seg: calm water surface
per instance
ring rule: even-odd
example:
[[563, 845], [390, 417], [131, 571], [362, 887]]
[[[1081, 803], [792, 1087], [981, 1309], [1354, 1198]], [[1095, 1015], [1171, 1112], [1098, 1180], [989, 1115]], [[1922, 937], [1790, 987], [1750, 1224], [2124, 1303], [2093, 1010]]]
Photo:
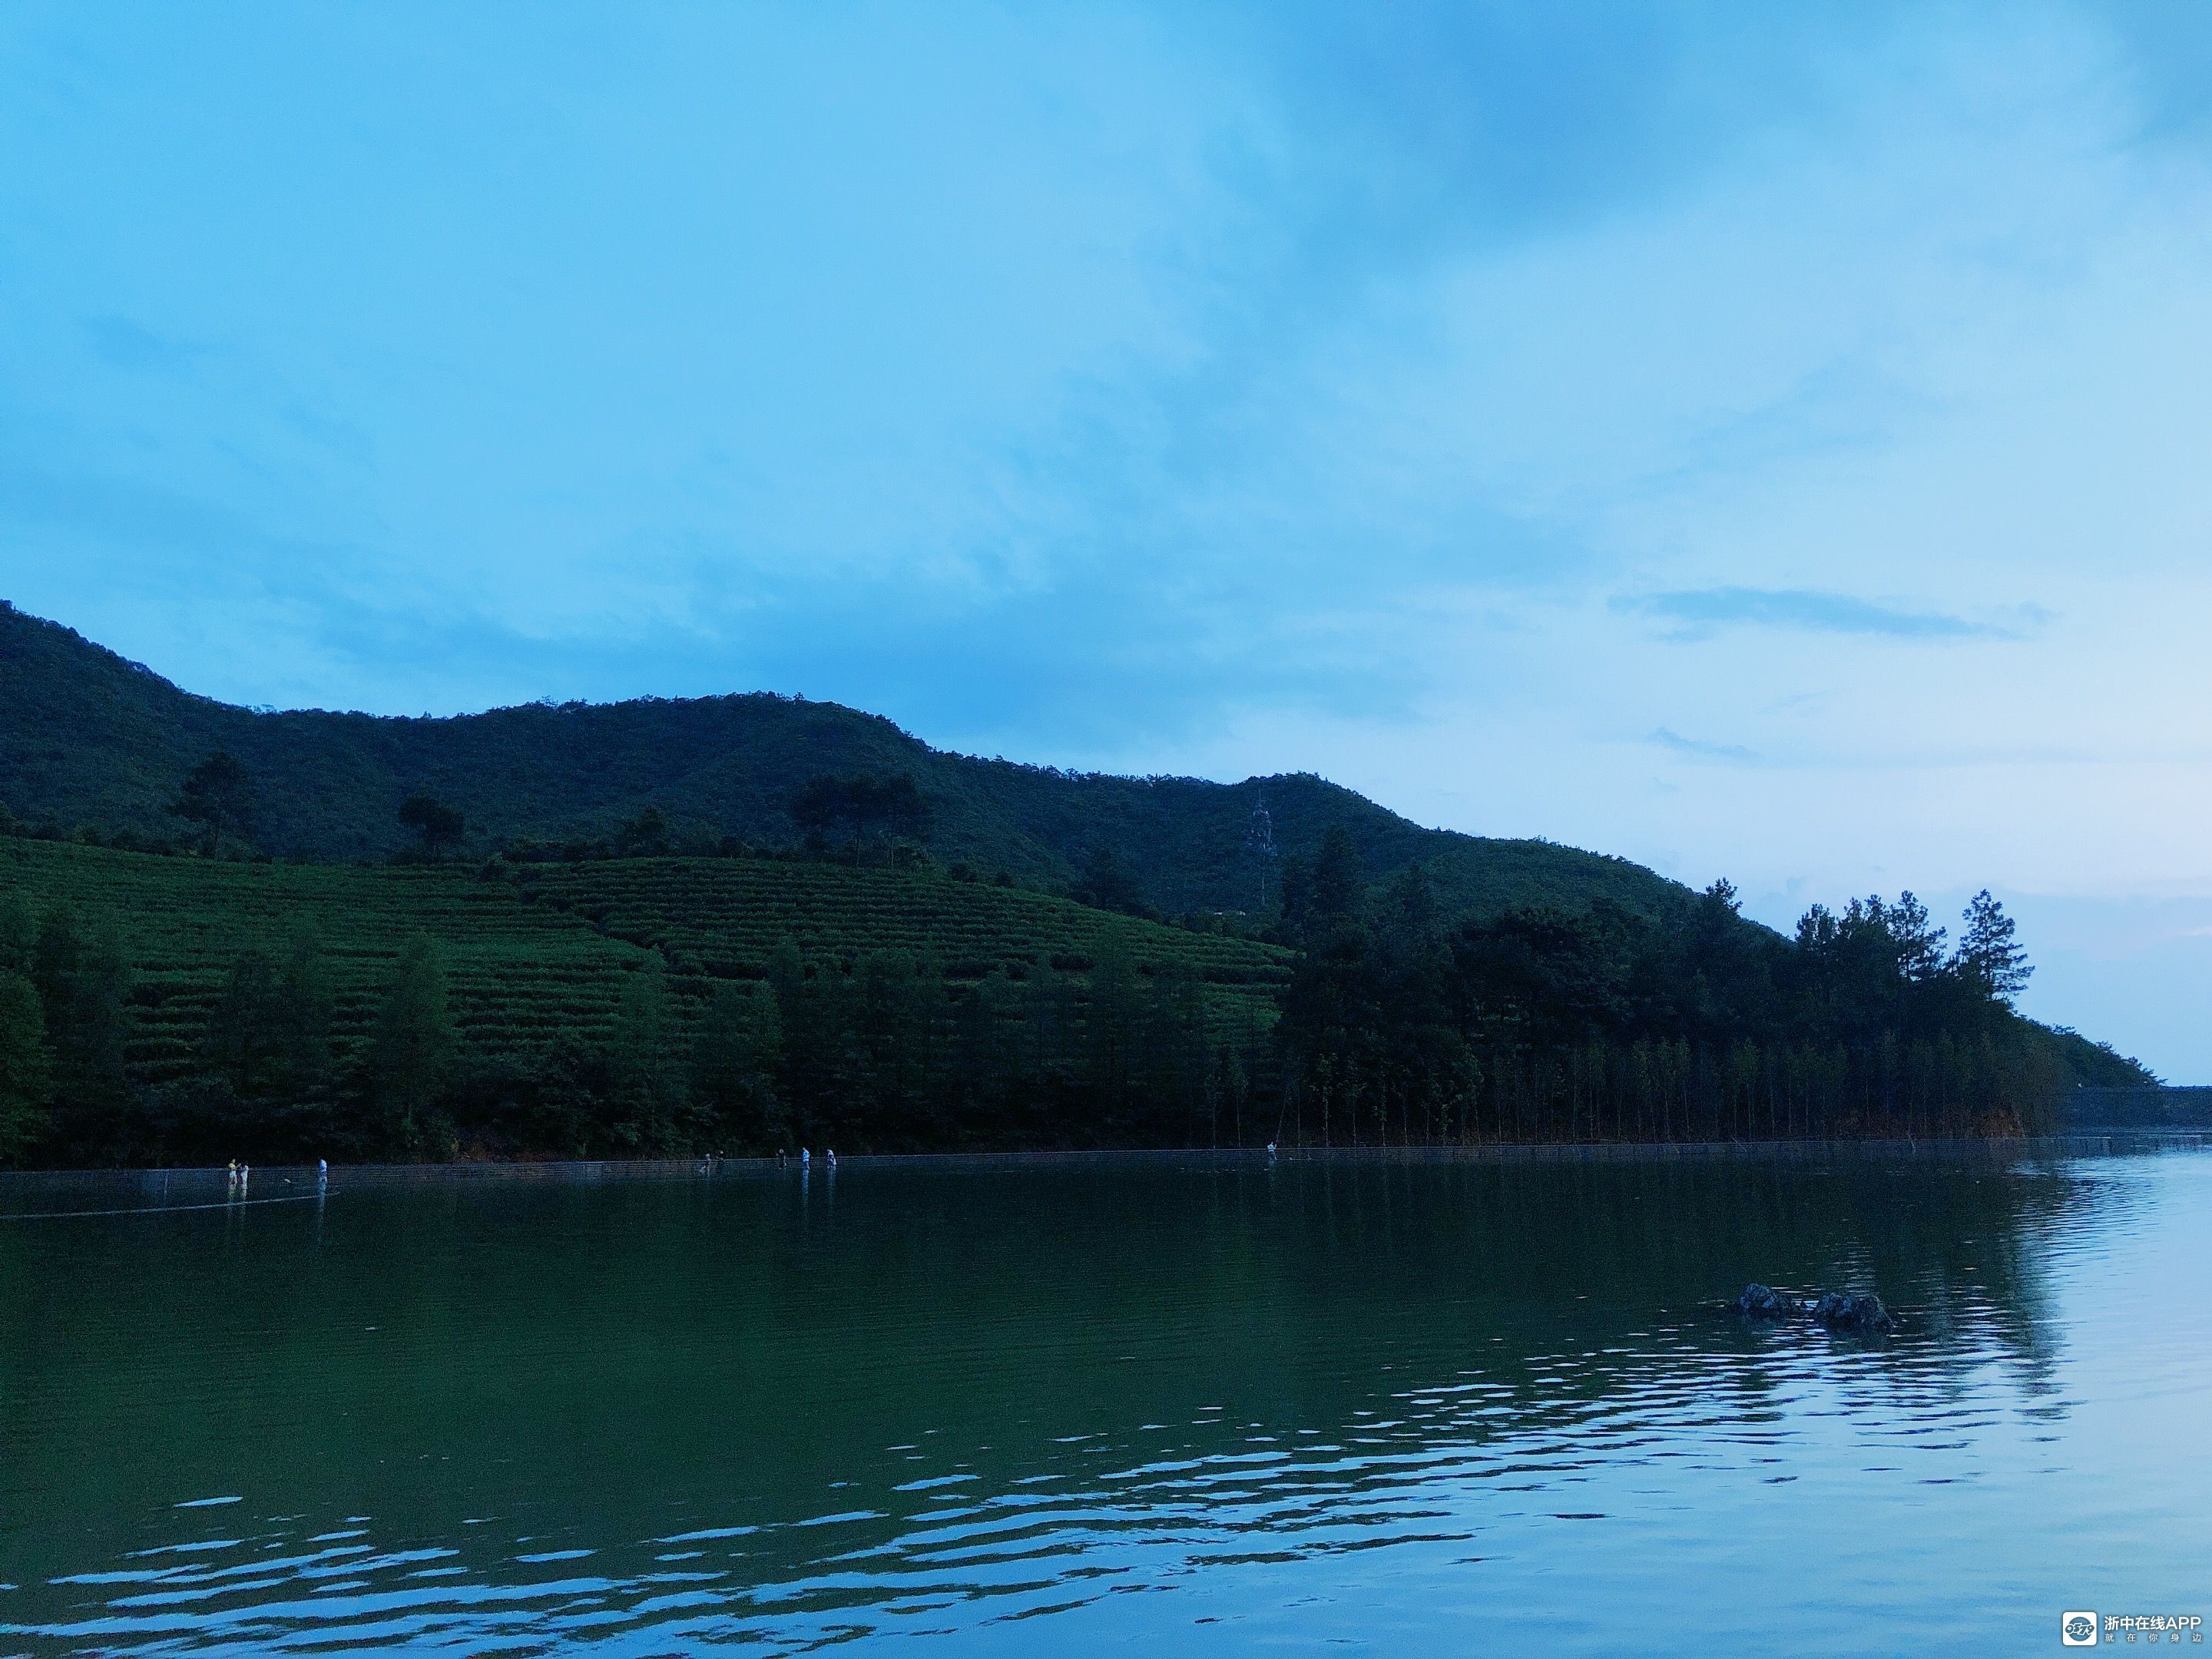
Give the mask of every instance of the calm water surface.
[[[2182, 1153], [2060, 1163], [1856, 1159], [1819, 1164], [1103, 1166], [1013, 1170], [878, 1169], [688, 1181], [333, 1187], [327, 1200], [142, 1215], [23, 1218], [21, 1212], [143, 1203], [141, 1182], [0, 1188], [0, 1650], [678, 1654], [729, 1645], [960, 1652], [2045, 1652], [2064, 1607], [2212, 1613], [2212, 1155]], [[1709, 1307], [1752, 1279], [1876, 1287], [1910, 1322], [1887, 1340], [1741, 1326]]]

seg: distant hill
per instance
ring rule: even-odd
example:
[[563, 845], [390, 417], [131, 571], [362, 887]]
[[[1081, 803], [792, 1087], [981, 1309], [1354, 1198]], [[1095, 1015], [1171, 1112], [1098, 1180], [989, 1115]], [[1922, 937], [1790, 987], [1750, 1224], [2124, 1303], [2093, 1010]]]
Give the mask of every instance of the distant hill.
[[1376, 880], [1422, 861], [1447, 911], [1468, 916], [1546, 901], [1577, 909], [1601, 897], [1651, 915], [1670, 915], [1688, 890], [1632, 862], [1535, 841], [1490, 839], [1421, 828], [1348, 790], [1306, 774], [1218, 783], [1073, 774], [934, 750], [884, 719], [840, 706], [756, 693], [702, 699], [531, 705], [439, 720], [319, 712], [258, 713], [191, 694], [65, 628], [0, 604], [0, 804], [24, 821], [169, 838], [183, 828], [167, 810], [191, 769], [219, 749], [236, 756], [252, 774], [257, 844], [276, 857], [323, 863], [384, 858], [409, 844], [396, 810], [410, 792], [425, 787], [465, 815], [469, 849], [487, 854], [514, 838], [551, 842], [606, 837], [647, 807], [657, 808], [678, 832], [781, 846], [799, 838], [787, 806], [809, 779], [822, 775], [913, 775], [932, 811], [927, 848], [940, 864], [964, 861], [1050, 890], [1067, 890], [1101, 849], [1133, 874], [1145, 898], [1166, 912], [1257, 909], [1263, 862], [1247, 845], [1256, 810], [1265, 807], [1281, 857], [1311, 856], [1332, 826], [1347, 830]]
[[[1429, 831], [1310, 775], [1221, 783], [1075, 775], [934, 751], [875, 715], [774, 696], [528, 707], [441, 720], [249, 711], [192, 696], [58, 626], [0, 608], [0, 1162], [130, 1163], [231, 1156], [610, 1156], [812, 1144], [884, 1148], [1293, 1143], [1998, 1133], [2051, 1122], [2068, 1086], [2154, 1081], [2108, 1048], [2019, 1018], [2000, 995], [2006, 958], [1910, 977], [1887, 911], [1794, 942], [1629, 862], [1555, 846]], [[448, 857], [411, 860], [400, 805], [419, 790], [443, 803], [410, 813]], [[193, 804], [228, 836], [206, 849], [173, 810], [190, 781]], [[1301, 902], [1277, 913], [1259, 893], [1309, 857]], [[1418, 860], [1439, 903], [1382, 884]], [[1271, 942], [1208, 911], [1257, 912]], [[241, 793], [259, 856], [239, 856]], [[1263, 806], [1278, 857], [1254, 850]], [[1372, 884], [1363, 908], [1346, 836]], [[1121, 913], [1151, 904], [1185, 925]]]

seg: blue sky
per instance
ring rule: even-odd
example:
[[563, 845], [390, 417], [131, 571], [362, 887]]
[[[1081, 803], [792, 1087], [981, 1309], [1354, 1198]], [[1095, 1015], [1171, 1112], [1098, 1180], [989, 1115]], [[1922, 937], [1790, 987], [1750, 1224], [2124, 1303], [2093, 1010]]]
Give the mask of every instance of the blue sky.
[[1950, 909], [1985, 882], [2008, 897], [2040, 963], [2030, 1011], [2112, 1038], [2175, 1078], [2211, 1079], [2211, 661], [2212, 15], [2197, 5], [1884, 5], [412, 7], [9, 8], [0, 38], [0, 592], [210, 694], [250, 704], [448, 712], [531, 699], [774, 688], [878, 709], [940, 746], [1144, 773], [1321, 770], [1425, 822], [1617, 850], [1698, 884], [1726, 873], [1778, 924], [1814, 899], [1910, 885]]

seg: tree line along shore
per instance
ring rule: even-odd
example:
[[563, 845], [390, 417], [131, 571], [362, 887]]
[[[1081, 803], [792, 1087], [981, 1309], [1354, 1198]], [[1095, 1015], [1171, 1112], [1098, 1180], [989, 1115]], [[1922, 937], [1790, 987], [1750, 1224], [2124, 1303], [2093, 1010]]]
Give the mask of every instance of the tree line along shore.
[[1310, 860], [1282, 860], [1263, 908], [1165, 919], [1144, 901], [1140, 871], [1095, 857], [1066, 896], [930, 857], [926, 806], [910, 781], [823, 777], [791, 805], [805, 838], [786, 847], [679, 845], [655, 811], [598, 846], [511, 845], [483, 861], [454, 860], [460, 815], [420, 791], [400, 808], [417, 844], [401, 861], [290, 865], [251, 857], [243, 774], [211, 757], [177, 802], [195, 835], [160, 852], [21, 832], [0, 836], [0, 1158], [21, 1165], [764, 1153], [809, 1144], [863, 1151], [1259, 1145], [1369, 1146], [2023, 1133], [2047, 1129], [2072, 1086], [2148, 1080], [2133, 1061], [2014, 1012], [2029, 967], [2000, 905], [1981, 895], [1950, 936], [1910, 894], [1809, 911], [1790, 938], [1745, 921], [1724, 883], [1659, 916], [1609, 898], [1449, 916], [1418, 862], [1370, 884], [1353, 837], [1332, 830]]

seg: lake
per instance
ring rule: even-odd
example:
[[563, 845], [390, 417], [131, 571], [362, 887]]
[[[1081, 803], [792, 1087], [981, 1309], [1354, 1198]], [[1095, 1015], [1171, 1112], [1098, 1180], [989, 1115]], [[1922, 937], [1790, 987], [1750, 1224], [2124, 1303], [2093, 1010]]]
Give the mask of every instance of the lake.
[[[2057, 1651], [2062, 1609], [2212, 1613], [2212, 1156], [2181, 1152], [2058, 1160], [1987, 1156], [1532, 1164], [1135, 1159], [1048, 1166], [859, 1165], [659, 1180], [374, 1179], [256, 1174], [250, 1204], [225, 1205], [222, 1178], [13, 1179], [0, 1188], [0, 1651], [109, 1653], [403, 1651], [654, 1656], [724, 1647], [975, 1654]], [[1748, 1281], [1875, 1288], [1905, 1321], [1887, 1339], [1741, 1324], [1716, 1306]], [[53, 1213], [191, 1201], [214, 1206], [152, 1214]]]

